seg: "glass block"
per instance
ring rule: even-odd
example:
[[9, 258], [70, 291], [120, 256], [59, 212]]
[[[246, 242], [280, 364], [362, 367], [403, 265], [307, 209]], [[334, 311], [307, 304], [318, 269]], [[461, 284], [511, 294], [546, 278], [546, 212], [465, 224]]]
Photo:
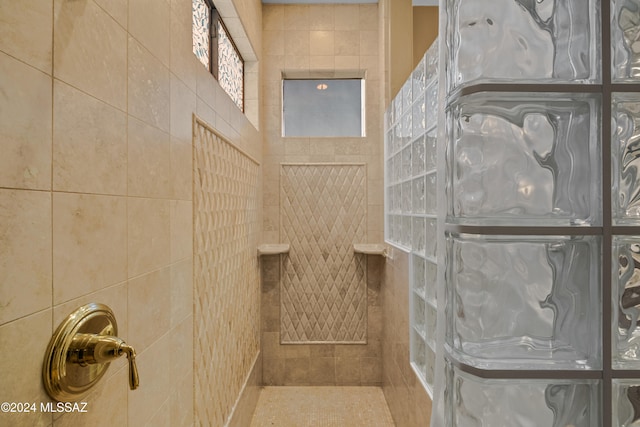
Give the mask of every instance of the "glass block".
[[403, 112], [403, 100], [402, 91], [399, 91], [399, 92], [393, 102], [394, 111], [394, 115], [395, 121], [393, 122], [397, 122], [401, 119]]
[[425, 380], [429, 386], [433, 386], [435, 378], [434, 371], [435, 373], [435, 354], [433, 350], [427, 346], [425, 350], [425, 370], [424, 372]]
[[392, 239], [395, 243], [400, 244], [401, 244], [402, 240], [402, 216], [400, 215], [393, 215], [392, 218], [391, 222], [392, 232]]
[[615, 224], [640, 225], [640, 181], [639, 174], [640, 162], [637, 153], [640, 148], [640, 94], [634, 93], [613, 93], [612, 98], [612, 173], [613, 180], [612, 191], [612, 198], [613, 220]]
[[423, 57], [417, 66], [412, 73], [411, 77], [412, 83], [412, 92], [415, 99], [423, 94], [426, 86], [426, 72], [425, 57]]
[[386, 150], [387, 150], [386, 154], [389, 158], [390, 157], [394, 154], [395, 154], [395, 144], [396, 130], [395, 126], [393, 126], [387, 131], [386, 136]]
[[424, 331], [425, 327], [426, 314], [425, 307], [425, 301], [420, 298], [413, 298], [412, 323], [418, 331]]
[[437, 312], [436, 308], [431, 305], [427, 303], [425, 306], [425, 313], [426, 317], [425, 324], [425, 328], [427, 340], [428, 345], [432, 348], [435, 348], [436, 337], [437, 321]]
[[[411, 212], [412, 204], [412, 181], [408, 181], [401, 184], [402, 186], [402, 202], [401, 209], [404, 214], [407, 214]], [[409, 228], [410, 230], [410, 225]]]
[[217, 24], [218, 54], [218, 82], [223, 89], [231, 98], [240, 110], [244, 111], [244, 62], [229, 37], [222, 23], [218, 20]]
[[640, 369], [640, 325], [639, 321], [640, 313], [640, 236], [613, 236], [613, 259], [612, 292], [613, 306], [612, 338], [613, 350], [612, 359], [613, 367], [617, 369]]
[[407, 111], [403, 116], [401, 120], [401, 124], [400, 141], [402, 148], [411, 141], [413, 133], [412, 122], [412, 111], [409, 107]]
[[387, 128], [389, 129], [385, 134], [385, 144], [386, 156], [390, 157], [393, 153], [393, 141], [394, 133], [392, 128]]
[[425, 252], [426, 256], [433, 258], [431, 259], [436, 259], [437, 245], [437, 219], [426, 219], [426, 232], [425, 236], [426, 240], [425, 247]]
[[426, 161], [425, 144], [425, 137], [422, 137], [415, 140], [412, 144], [412, 173], [414, 177], [424, 174], [425, 170]]
[[396, 153], [398, 154], [395, 154], [392, 160], [393, 171], [392, 172], [392, 178], [394, 183], [398, 183], [403, 180], [402, 179], [402, 154], [400, 153]]
[[411, 106], [414, 100], [412, 93], [412, 84], [411, 79], [407, 79], [404, 84], [401, 90], [402, 94], [402, 104], [403, 114], [411, 110]]
[[434, 130], [427, 133], [425, 137], [425, 141], [426, 149], [425, 147], [426, 154], [426, 158], [425, 162], [426, 166], [426, 170], [431, 170], [435, 168], [437, 163], [437, 132], [438, 131]]
[[390, 157], [385, 156], [385, 160], [384, 162], [385, 164], [384, 169], [385, 181], [385, 185], [388, 186], [393, 183], [392, 182], [392, 173], [393, 161], [392, 157], [388, 156]]
[[437, 38], [428, 49], [425, 55], [426, 66], [427, 80], [430, 81], [437, 80], [439, 55], [438, 42]]
[[414, 330], [412, 330], [411, 345], [411, 356], [413, 364], [416, 370], [424, 376], [424, 372], [426, 371], [426, 344], [421, 334]]
[[426, 300], [432, 303], [437, 304], [437, 264], [427, 261], [425, 262], [426, 278], [426, 285], [425, 292]]
[[386, 197], [387, 197], [385, 202], [387, 211], [390, 215], [391, 214], [397, 213], [396, 212], [397, 207], [395, 186], [391, 185], [387, 188], [386, 193]]
[[425, 212], [428, 214], [435, 215], [437, 212], [437, 177], [436, 173], [431, 173], [426, 176], [426, 201]]
[[479, 93], [460, 98], [449, 113], [448, 157], [447, 188], [450, 203], [448, 209], [449, 221], [468, 224], [534, 225], [599, 225], [601, 221], [601, 162], [599, 95], [556, 94], [550, 99], [549, 94], [497, 93]]
[[384, 190], [384, 201], [385, 219], [386, 221], [386, 215], [392, 211], [392, 202], [391, 197], [392, 199], [392, 194], [391, 187], [385, 185]]
[[640, 427], [640, 380], [636, 379], [635, 380], [613, 379], [612, 384], [612, 426], [629, 427]]
[[427, 89], [426, 102], [426, 129], [431, 130], [437, 126], [438, 114], [438, 82], [434, 81]]
[[425, 97], [421, 96], [416, 103], [413, 104], [412, 109], [413, 113], [412, 124], [413, 124], [412, 135], [414, 138], [419, 136], [423, 134], [426, 128], [426, 112]]
[[402, 151], [402, 157], [401, 176], [402, 180], [410, 179], [412, 176], [412, 146], [408, 145]]
[[601, 401], [602, 386], [600, 380], [524, 379], [483, 379], [457, 369], [448, 364], [446, 376], [447, 380], [445, 394], [448, 400], [449, 411], [445, 416], [448, 420], [447, 426], [521, 427], [547, 426], [560, 427], [600, 427], [602, 414]]
[[412, 204], [412, 213], [420, 214], [425, 212], [425, 204], [426, 206], [425, 198], [426, 194], [425, 191], [425, 177], [424, 176], [417, 178], [413, 179]]
[[446, 0], [446, 9], [449, 13], [446, 32], [448, 50], [451, 63], [449, 81], [450, 89], [461, 85], [493, 82], [550, 83], [596, 83], [600, 81], [600, 8], [598, 0], [532, 1], [528, 2], [501, 0]]
[[424, 297], [426, 297], [426, 288], [425, 265], [425, 260], [421, 257], [413, 255], [412, 258], [413, 262], [412, 267], [412, 277], [413, 281], [412, 285], [414, 290], [419, 294]]
[[402, 214], [403, 210], [403, 206], [402, 205], [403, 201], [402, 194], [402, 185], [403, 184], [399, 183], [394, 186], [395, 196], [395, 206], [394, 213], [399, 215]]
[[412, 258], [412, 287], [421, 297], [426, 298], [426, 269], [425, 271], [426, 261], [421, 256], [413, 255]]
[[417, 253], [423, 255], [425, 254], [425, 218], [419, 217], [413, 217], [412, 244], [412, 250]]
[[447, 301], [447, 311], [451, 317], [447, 325], [447, 344], [454, 356], [464, 363], [484, 369], [599, 369], [601, 365], [601, 296], [600, 289], [601, 239], [596, 236], [567, 237], [559, 236], [508, 236], [448, 235], [447, 240], [446, 269], [450, 282]]
[[411, 219], [413, 219], [409, 216], [403, 216], [402, 219], [402, 245], [406, 247], [407, 248], [411, 248], [411, 242], [412, 244], [411, 235]]
[[210, 13], [210, 9], [204, 0], [192, 0], [192, 30], [193, 52], [202, 64], [209, 70], [210, 68], [210, 22], [211, 18]]
[[393, 153], [397, 153], [398, 152], [402, 149], [404, 142], [405, 138], [403, 136], [403, 130], [401, 122], [400, 122], [395, 125], [394, 129], [393, 142]]
[[392, 186], [390, 186], [386, 188], [386, 209], [388, 214], [394, 213], [396, 208], [395, 192]]
[[612, 81], [620, 83], [627, 82], [632, 82], [637, 83], [640, 79], [640, 5], [637, 1], [631, 0], [611, 0], [611, 44], [612, 66]]

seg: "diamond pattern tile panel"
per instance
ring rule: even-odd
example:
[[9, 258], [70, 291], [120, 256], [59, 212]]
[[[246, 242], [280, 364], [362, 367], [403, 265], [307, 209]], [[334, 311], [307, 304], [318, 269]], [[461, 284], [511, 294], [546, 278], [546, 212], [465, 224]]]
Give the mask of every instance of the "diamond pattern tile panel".
[[281, 301], [281, 343], [366, 343], [367, 307], [364, 257], [354, 255], [353, 243], [366, 242], [366, 165], [340, 164], [283, 164], [281, 171], [281, 242], [290, 244], [290, 254], [282, 258]]
[[258, 234], [258, 207], [259, 165], [196, 120], [194, 127], [194, 216], [195, 348], [195, 405], [196, 425], [225, 426], [259, 349], [260, 309], [259, 273], [256, 253]]

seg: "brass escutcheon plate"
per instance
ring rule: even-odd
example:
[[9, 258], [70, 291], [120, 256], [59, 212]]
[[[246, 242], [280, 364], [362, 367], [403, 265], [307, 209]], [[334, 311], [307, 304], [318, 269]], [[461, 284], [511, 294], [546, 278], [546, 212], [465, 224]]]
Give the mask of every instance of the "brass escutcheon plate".
[[98, 382], [109, 367], [109, 363], [81, 366], [76, 363], [68, 362], [69, 347], [75, 334], [82, 333], [117, 336], [117, 322], [111, 309], [107, 305], [96, 303], [90, 303], [79, 308], [68, 316], [58, 327], [51, 339], [46, 350], [43, 365], [43, 382], [46, 390], [50, 397], [57, 401], [66, 402], [77, 401], [88, 394], [92, 386]]

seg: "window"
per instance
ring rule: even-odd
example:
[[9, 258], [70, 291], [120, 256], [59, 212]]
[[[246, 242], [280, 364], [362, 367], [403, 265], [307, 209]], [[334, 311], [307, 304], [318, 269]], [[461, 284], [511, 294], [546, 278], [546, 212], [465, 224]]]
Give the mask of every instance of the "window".
[[283, 136], [288, 137], [360, 137], [364, 136], [365, 123], [364, 118], [364, 78], [349, 78], [347, 79], [283, 79]]
[[220, 16], [210, 0], [192, 0], [193, 24], [193, 52], [200, 61], [212, 74], [218, 81], [221, 86], [240, 109], [244, 112], [244, 62]]

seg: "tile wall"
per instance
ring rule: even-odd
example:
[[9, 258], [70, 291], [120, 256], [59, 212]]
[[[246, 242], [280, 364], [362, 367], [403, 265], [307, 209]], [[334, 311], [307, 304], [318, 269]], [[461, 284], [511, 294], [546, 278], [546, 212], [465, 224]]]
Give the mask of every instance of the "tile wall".
[[[261, 126], [264, 135], [263, 152], [263, 239], [265, 243], [280, 243], [280, 172], [282, 163], [363, 163], [367, 165], [367, 207], [366, 234], [369, 242], [383, 242], [383, 202], [382, 139], [380, 95], [379, 21], [377, 4], [345, 5], [337, 4], [303, 5], [264, 4], [262, 40], [263, 52], [262, 106], [263, 118]], [[381, 308], [378, 297], [382, 265], [376, 260], [369, 262], [368, 345], [281, 345], [279, 333], [279, 288], [280, 266], [277, 256], [263, 257], [262, 271], [263, 301], [262, 331], [263, 361], [263, 380], [266, 385], [295, 384], [381, 384]], [[366, 73], [366, 138], [281, 138], [281, 81], [283, 71], [332, 72], [346, 70]], [[321, 372], [329, 372], [327, 377]]]
[[[103, 302], [113, 308], [119, 324], [119, 335], [137, 348], [140, 389], [129, 392], [125, 360], [116, 361], [88, 398], [87, 414], [0, 414], [0, 425], [98, 425], [106, 419], [118, 425], [191, 425], [193, 421], [193, 369], [192, 116], [194, 112], [255, 158], [261, 159], [260, 135], [195, 58], [191, 48], [191, 0], [40, 0], [33, 2], [3, 1], [0, 7], [0, 134], [3, 151], [0, 160], [0, 372], [0, 401], [49, 402], [41, 383], [41, 366], [50, 335], [67, 314], [89, 301]], [[243, 3], [243, 8], [256, 8], [254, 15], [260, 17], [260, 5]], [[257, 314], [260, 307], [246, 308]]]

